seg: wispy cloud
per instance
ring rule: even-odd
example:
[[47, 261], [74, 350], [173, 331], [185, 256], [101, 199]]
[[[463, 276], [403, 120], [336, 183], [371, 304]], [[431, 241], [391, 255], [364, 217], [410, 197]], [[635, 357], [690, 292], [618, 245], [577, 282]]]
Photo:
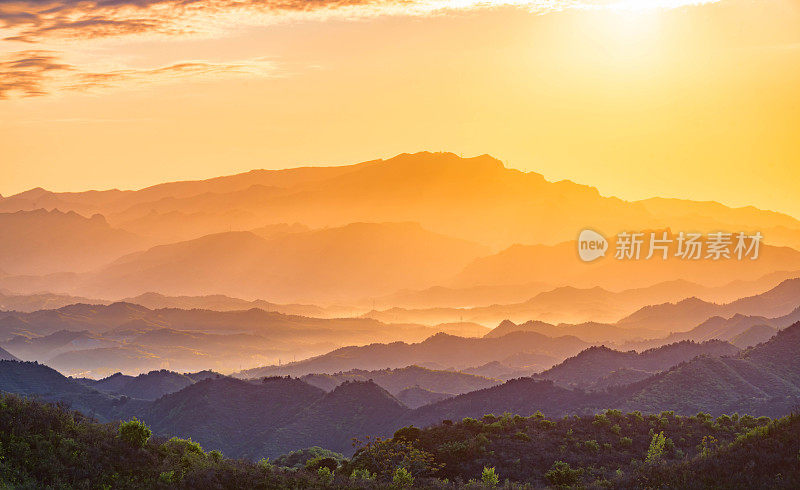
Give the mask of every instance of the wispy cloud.
[[47, 92], [45, 87], [48, 80], [52, 78], [55, 73], [59, 75], [73, 70], [72, 66], [59, 62], [57, 56], [52, 52], [31, 50], [19, 52], [4, 60], [0, 61], [0, 99], [16, 96], [28, 97], [45, 95]]
[[30, 50], [13, 53], [0, 61], [0, 99], [15, 97], [32, 97], [46, 95], [55, 91], [68, 90], [87, 91], [144, 84], [163, 83], [189, 78], [196, 79], [217, 78], [223, 76], [256, 76], [261, 77], [278, 75], [275, 64], [265, 58], [222, 63], [215, 63], [204, 61], [188, 61], [161, 67], [145, 69], [126, 68], [101, 72], [86, 71], [60, 61], [57, 53], [50, 51]]
[[541, 13], [572, 8], [592, 9], [603, 8], [635, 9], [646, 8], [668, 8], [715, 2], [719, 0], [0, 0], [0, 25], [12, 33], [4, 38], [8, 40], [31, 42], [50, 37], [92, 38], [151, 33], [172, 35], [202, 32], [204, 25], [224, 23], [227, 16], [237, 22], [266, 22], [288, 16], [320, 16], [341, 15], [349, 18], [363, 16], [388, 15], [422, 15], [436, 11], [461, 10], [499, 6], [517, 6]]

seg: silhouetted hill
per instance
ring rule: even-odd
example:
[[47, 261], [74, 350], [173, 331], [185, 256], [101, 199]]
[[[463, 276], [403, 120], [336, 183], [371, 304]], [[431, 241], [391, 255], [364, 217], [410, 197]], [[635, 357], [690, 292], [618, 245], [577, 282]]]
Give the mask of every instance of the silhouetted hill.
[[209, 370], [203, 370], [198, 372], [190, 373], [182, 373], [186, 376], [196, 382], [201, 381], [207, 379], [212, 379], [221, 377], [225, 375]]
[[730, 342], [740, 348], [744, 349], [767, 341], [777, 333], [777, 329], [767, 325], [754, 325], [743, 332], [736, 335], [731, 338]]
[[134, 297], [126, 298], [120, 301], [141, 305], [153, 310], [166, 308], [187, 309], [200, 309], [222, 311], [237, 311], [257, 308], [266, 311], [274, 311], [290, 315], [319, 316], [323, 315], [325, 309], [312, 305], [290, 304], [277, 304], [262, 300], [248, 301], [223, 295], [189, 296], [168, 296], [153, 292], [148, 292]]
[[366, 436], [389, 435], [393, 424], [387, 422], [396, 420], [408, 410], [400, 401], [372, 381], [361, 382], [353, 381], [344, 383], [309, 406], [297, 415], [293, 421], [280, 429], [271, 433], [263, 447], [263, 454], [275, 456], [293, 449], [314, 446], [320, 446], [345, 454], [351, 454], [354, 450], [352, 442], [353, 437], [363, 440]]
[[29, 395], [38, 394], [69, 393], [90, 393], [89, 389], [65, 377], [53, 369], [41, 364], [29, 362], [23, 362], [11, 360], [1, 360], [0, 365], [0, 391]]
[[8, 274], [48, 274], [56, 272], [86, 271], [109, 262], [122, 255], [137, 250], [144, 245], [143, 240], [134, 234], [110, 227], [102, 215], [96, 214], [89, 219], [74, 212], [48, 211], [38, 209], [33, 211], [20, 211], [12, 213], [0, 213], [0, 268]]
[[516, 322], [526, 322], [531, 320], [555, 323], [613, 323], [645, 306], [684, 299], [694, 294], [706, 294], [712, 296], [723, 294], [724, 287], [713, 288], [678, 279], [642, 288], [637, 288], [614, 292], [599, 287], [583, 288], [564, 286], [539, 292], [523, 301], [500, 303], [477, 299], [473, 304], [485, 304], [466, 308], [447, 308], [439, 306], [422, 309], [405, 309], [397, 307], [380, 311], [370, 311], [367, 316], [380, 320], [405, 321], [423, 323], [433, 323], [441, 321], [451, 321], [456, 318], [483, 323], [496, 323], [506, 319]]
[[437, 393], [417, 386], [402, 389], [396, 396], [397, 399], [407, 407], [414, 409], [427, 405], [452, 397], [454, 395], [450, 393]]
[[703, 301], [697, 298], [690, 298], [679, 302], [648, 306], [617, 322], [618, 326], [629, 327], [637, 326], [677, 332], [687, 331], [689, 326], [695, 326], [714, 316], [728, 318], [735, 315], [777, 317], [789, 314], [800, 306], [800, 278], [786, 279], [775, 287], [763, 293], [747, 297], [725, 304], [716, 304]]
[[41, 337], [29, 337], [21, 335], [16, 335], [2, 345], [15, 352], [22, 358], [28, 360], [48, 360], [66, 351], [107, 347], [116, 347], [118, 343], [93, 335], [87, 330], [77, 331], [61, 330]]
[[109, 304], [111, 301], [100, 300], [62, 294], [44, 293], [20, 294], [15, 294], [8, 291], [0, 291], [0, 310], [7, 311], [34, 312], [38, 310], [55, 309], [77, 303], [94, 304]]
[[662, 331], [686, 331], [704, 320], [717, 314], [721, 306], [692, 297], [673, 303], [647, 306], [618, 321], [617, 324], [624, 327], [647, 326], [651, 328], [657, 328]]
[[357, 369], [331, 374], [310, 374], [302, 376], [301, 380], [330, 392], [337, 386], [347, 381], [372, 381], [396, 396], [406, 388], [413, 387], [440, 393], [460, 394], [495, 385], [501, 383], [498, 380], [460, 372], [428, 369], [418, 366], [410, 366], [402, 368], [366, 371]]
[[[314, 167], [279, 170], [259, 170], [202, 181], [166, 183], [136, 191], [94, 191], [78, 193], [57, 193], [36, 189], [0, 200], [0, 210], [13, 211], [38, 207], [104, 214], [117, 226], [154, 231], [154, 238], [169, 239], [181, 228], [186, 227], [198, 236], [228, 229], [242, 230], [270, 224], [299, 222], [312, 227], [338, 226], [355, 221], [417, 221], [430, 230], [501, 248], [516, 243], [555, 243], [574, 238], [575, 231], [590, 223], [600, 231], [610, 233], [620, 229], [647, 229], [669, 225], [677, 229], [750, 229], [755, 225], [768, 237], [772, 229], [784, 230], [771, 235], [785, 238], [784, 244], [791, 245], [800, 224], [790, 216], [749, 207], [729, 208], [718, 203], [668, 199], [654, 199], [632, 202], [602, 196], [595, 188], [567, 181], [549, 182], [540, 174], [505, 168], [500, 161], [487, 155], [462, 159], [452, 153], [421, 152], [339, 167]], [[551, 209], [565, 210], [557, 216], [544, 212]]]
[[168, 245], [163, 245], [123, 257], [103, 269], [84, 276], [75, 290], [83, 294], [103, 296], [130, 296], [154, 290], [169, 295], [205, 295], [217, 293], [247, 297], [258, 296], [283, 301], [333, 301], [361, 298], [372, 294], [389, 293], [398, 289], [424, 286], [446, 280], [471, 260], [485, 252], [484, 247], [462, 240], [427, 231], [415, 223], [353, 223], [341, 227], [295, 233], [266, 239], [249, 232], [226, 232]]
[[685, 341], [637, 353], [634, 351], [622, 352], [610, 349], [604, 346], [591, 347], [538, 375], [535, 377], [551, 380], [561, 385], [585, 388], [591, 387], [602, 378], [620, 369], [633, 369], [653, 373], [662, 371], [700, 355], [715, 357], [735, 355], [740, 350], [729, 343], [720, 341], [709, 341], [701, 344]]
[[507, 412], [528, 416], [540, 411], [549, 416], [558, 417], [567, 413], [579, 413], [606, 406], [609, 400], [598, 394], [591, 395], [558, 386], [548, 380], [535, 380], [531, 378], [521, 378], [508, 381], [501, 385], [461, 395], [422, 407], [407, 415], [402, 422], [407, 425], [411, 424], [422, 427], [445, 420], [457, 421], [467, 417], [481, 417], [485, 414], [500, 414]]
[[[369, 342], [416, 341], [424, 339], [437, 332], [437, 328], [419, 325], [397, 324], [388, 325], [366, 318], [313, 318], [256, 309], [238, 311], [188, 310], [171, 308], [155, 310], [129, 303], [115, 303], [108, 305], [76, 304], [54, 310], [43, 310], [29, 313], [9, 312], [4, 317], [0, 313], [0, 334], [7, 332], [26, 354], [23, 358], [51, 363], [54, 367], [74, 376], [102, 377], [118, 371], [136, 374], [167, 366], [174, 370], [192, 371], [210, 368], [226, 371], [294, 358], [304, 358], [329, 352], [342, 344], [364, 344]], [[409, 361], [393, 367], [404, 367], [414, 362]], [[335, 371], [348, 370], [354, 366], [343, 366]]]
[[358, 347], [354, 346], [341, 348], [320, 356], [280, 366], [267, 366], [243, 371], [237, 376], [248, 377], [282, 374], [297, 376], [313, 373], [331, 373], [353, 369], [371, 370], [402, 367], [412, 364], [431, 364], [458, 369], [504, 359], [515, 352], [530, 352], [550, 355], [557, 359], [562, 359], [575, 354], [589, 345], [577, 338], [568, 336], [553, 338], [531, 332], [517, 332], [498, 338], [463, 338], [440, 333], [430, 337], [422, 342], [413, 344], [398, 342], [387, 344], [374, 344]]
[[69, 379], [50, 367], [34, 362], [7, 361], [2, 360], [0, 364], [0, 392], [5, 392], [37, 397], [44, 401], [63, 402], [67, 405], [88, 415], [92, 415], [101, 420], [110, 420], [127, 414], [129, 410], [136, 410], [142, 407], [145, 402], [124, 400], [102, 393], [95, 389], [87, 386], [77, 380]]
[[711, 358], [703, 356], [682, 364], [646, 380], [628, 387], [630, 394], [619, 406], [624, 409], [632, 407], [646, 411], [674, 410], [680, 413], [693, 413], [697, 411], [707, 411], [713, 413], [753, 413], [767, 415], [781, 415], [786, 413], [800, 401], [800, 365], [796, 353], [800, 346], [800, 322], [784, 330], [767, 342], [748, 349], [736, 357]]
[[146, 400], [155, 400], [166, 394], [176, 392], [196, 382], [189, 376], [162, 369], [158, 371], [154, 371], [134, 377], [128, 377], [119, 374], [91, 383], [94, 388], [101, 390]]
[[587, 342], [623, 342], [656, 337], [662, 333], [658, 330], [643, 328], [625, 328], [610, 324], [591, 322], [576, 324], [562, 324], [554, 325], [540, 321], [532, 320], [517, 324], [509, 320], [504, 320], [494, 329], [486, 334], [486, 337], [499, 337], [512, 332], [533, 332], [552, 337], [571, 335]]
[[0, 347], [0, 360], [7, 361], [19, 361], [19, 359], [4, 349]]
[[[575, 258], [576, 243], [572, 240], [554, 245], [514, 245], [495, 254], [477, 259], [463, 269], [449, 285], [455, 288], [463, 288], [475, 286], [494, 286], [535, 282], [544, 282], [558, 278], [560, 285], [569, 285], [576, 288], [591, 288], [597, 286], [612, 291], [646, 288], [660, 283], [684, 280], [709, 285], [723, 284], [735, 281], [755, 281], [774, 272], [800, 269], [800, 252], [790, 248], [761, 244], [758, 260], [727, 260], [715, 261], [710, 259], [692, 260], [617, 260], [610, 256], [587, 264]], [[584, 227], [579, 224], [573, 229], [578, 230]], [[788, 277], [798, 277], [795, 272]]]
[[224, 377], [200, 381], [178, 392], [166, 395], [152, 403], [140, 416], [158, 433], [166, 435], [189, 436], [206, 447], [215, 448], [233, 457], [251, 456], [255, 458], [263, 456], [262, 444], [277, 430], [295, 421], [298, 415], [322, 397], [324, 392], [299, 380], [283, 378], [273, 378], [254, 383]]
[[692, 340], [700, 342], [711, 339], [716, 339], [728, 341], [754, 326], [765, 325], [778, 329], [786, 328], [800, 320], [800, 306], [789, 314], [775, 318], [769, 318], [761, 316], [751, 316], [736, 314], [727, 319], [719, 316], [711, 317], [691, 330], [684, 332], [676, 332], [664, 338], [639, 343], [638, 346], [661, 345], [683, 340]]

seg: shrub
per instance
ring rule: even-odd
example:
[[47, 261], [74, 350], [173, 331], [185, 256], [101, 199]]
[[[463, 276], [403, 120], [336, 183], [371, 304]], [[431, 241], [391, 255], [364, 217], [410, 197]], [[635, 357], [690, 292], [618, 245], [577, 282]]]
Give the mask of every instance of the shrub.
[[657, 462], [661, 459], [666, 441], [663, 431], [653, 435], [646, 457], [645, 462], [649, 464], [652, 464]]
[[522, 431], [517, 431], [514, 437], [517, 439], [525, 441], [531, 441], [531, 437], [529, 435]]
[[545, 474], [545, 478], [550, 485], [560, 487], [578, 485], [582, 473], [582, 469], [572, 469], [568, 463], [561, 461], [556, 461], [552, 466]]
[[322, 484], [326, 485], [330, 485], [333, 481], [334, 477], [334, 473], [327, 467], [320, 467], [317, 471], [318, 478]]
[[610, 425], [610, 421], [606, 415], [604, 414], [596, 414], [594, 418], [593, 425], [597, 426], [598, 427], [603, 427], [608, 426]]
[[370, 471], [366, 469], [354, 469], [351, 474], [350, 477], [351, 480], [360, 480], [371, 481], [375, 480], [376, 476], [375, 474], [370, 473]]
[[174, 471], [170, 470], [171, 471], [165, 471], [160, 473], [159, 476], [159, 481], [163, 483], [168, 484], [172, 483], [174, 479]]
[[414, 484], [414, 478], [409, 471], [402, 467], [396, 469], [394, 473], [392, 481], [395, 488], [411, 488]]
[[335, 459], [328, 457], [320, 457], [308, 460], [305, 464], [306, 469], [313, 471], [317, 470], [321, 468], [328, 468], [331, 472], [335, 471], [338, 467], [338, 463]]
[[422, 431], [418, 428], [413, 426], [404, 427], [399, 429], [394, 433], [393, 438], [399, 440], [414, 441], [418, 439]]
[[134, 417], [134, 418], [128, 421], [120, 423], [118, 434], [121, 439], [126, 442], [135, 447], [144, 447], [149, 440], [152, 434], [151, 429], [145, 424]]
[[600, 450], [600, 446], [596, 440], [588, 440], [584, 442], [584, 447], [589, 450], [594, 452], [598, 452]]
[[494, 467], [489, 468], [484, 466], [482, 474], [481, 480], [484, 484], [489, 486], [494, 487], [499, 484], [499, 475], [495, 471]]

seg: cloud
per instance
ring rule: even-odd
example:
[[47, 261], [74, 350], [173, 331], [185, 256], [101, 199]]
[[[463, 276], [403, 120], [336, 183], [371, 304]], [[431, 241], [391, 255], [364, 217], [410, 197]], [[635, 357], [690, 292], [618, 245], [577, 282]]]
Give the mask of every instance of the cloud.
[[318, 16], [341, 15], [348, 18], [386, 14], [422, 15], [432, 12], [450, 10], [464, 10], [497, 6], [517, 6], [538, 12], [546, 12], [571, 8], [668, 8], [714, 2], [719, 0], [0, 0], [0, 26], [12, 32], [5, 40], [33, 42], [49, 37], [72, 38], [96, 38], [148, 33], [172, 35], [201, 32], [210, 24], [226, 23], [226, 15], [232, 24], [262, 21], [290, 16]]
[[45, 85], [54, 75], [72, 71], [74, 68], [70, 65], [59, 62], [55, 53], [48, 51], [40, 51], [32, 50], [15, 53], [10, 59], [0, 60], [0, 100], [14, 96], [28, 97], [46, 95]]
[[128, 68], [99, 72], [82, 70], [72, 65], [60, 61], [58, 53], [50, 51], [30, 50], [13, 53], [5, 59], [0, 59], [0, 99], [43, 96], [58, 91], [66, 90], [81, 91], [136, 86], [144, 84], [165, 83], [188, 78], [195, 80], [212, 79], [228, 76], [278, 76], [277, 68], [271, 61], [262, 58], [232, 62], [218, 63], [203, 61], [186, 61], [156, 68], [140, 69]]

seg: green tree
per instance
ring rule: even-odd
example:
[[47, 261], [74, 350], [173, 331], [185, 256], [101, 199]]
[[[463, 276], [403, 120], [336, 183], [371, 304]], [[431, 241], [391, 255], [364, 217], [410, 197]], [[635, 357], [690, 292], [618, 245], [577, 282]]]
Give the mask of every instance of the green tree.
[[149, 440], [152, 434], [151, 429], [145, 424], [134, 417], [134, 418], [128, 421], [120, 423], [118, 434], [120, 438], [135, 447], [144, 447]]
[[362, 480], [371, 481], [376, 479], [376, 475], [371, 473], [368, 469], [354, 469], [350, 475], [350, 479], [355, 481], [358, 480]]
[[409, 488], [413, 486], [415, 480], [409, 471], [402, 467], [396, 469], [393, 476], [393, 488]]
[[325, 485], [330, 485], [333, 481], [334, 477], [334, 473], [327, 467], [320, 467], [317, 471], [318, 479]]
[[484, 466], [481, 478], [482, 482], [487, 486], [494, 487], [499, 484], [500, 479], [498, 474], [496, 472], [494, 467], [489, 468]]
[[582, 473], [582, 469], [572, 469], [568, 463], [561, 461], [556, 461], [552, 466], [545, 474], [545, 478], [550, 485], [559, 487], [564, 486], [572, 486], [578, 484]]
[[663, 455], [666, 439], [662, 431], [656, 434], [654, 434], [647, 452], [645, 462], [649, 464], [653, 464], [659, 461]]

